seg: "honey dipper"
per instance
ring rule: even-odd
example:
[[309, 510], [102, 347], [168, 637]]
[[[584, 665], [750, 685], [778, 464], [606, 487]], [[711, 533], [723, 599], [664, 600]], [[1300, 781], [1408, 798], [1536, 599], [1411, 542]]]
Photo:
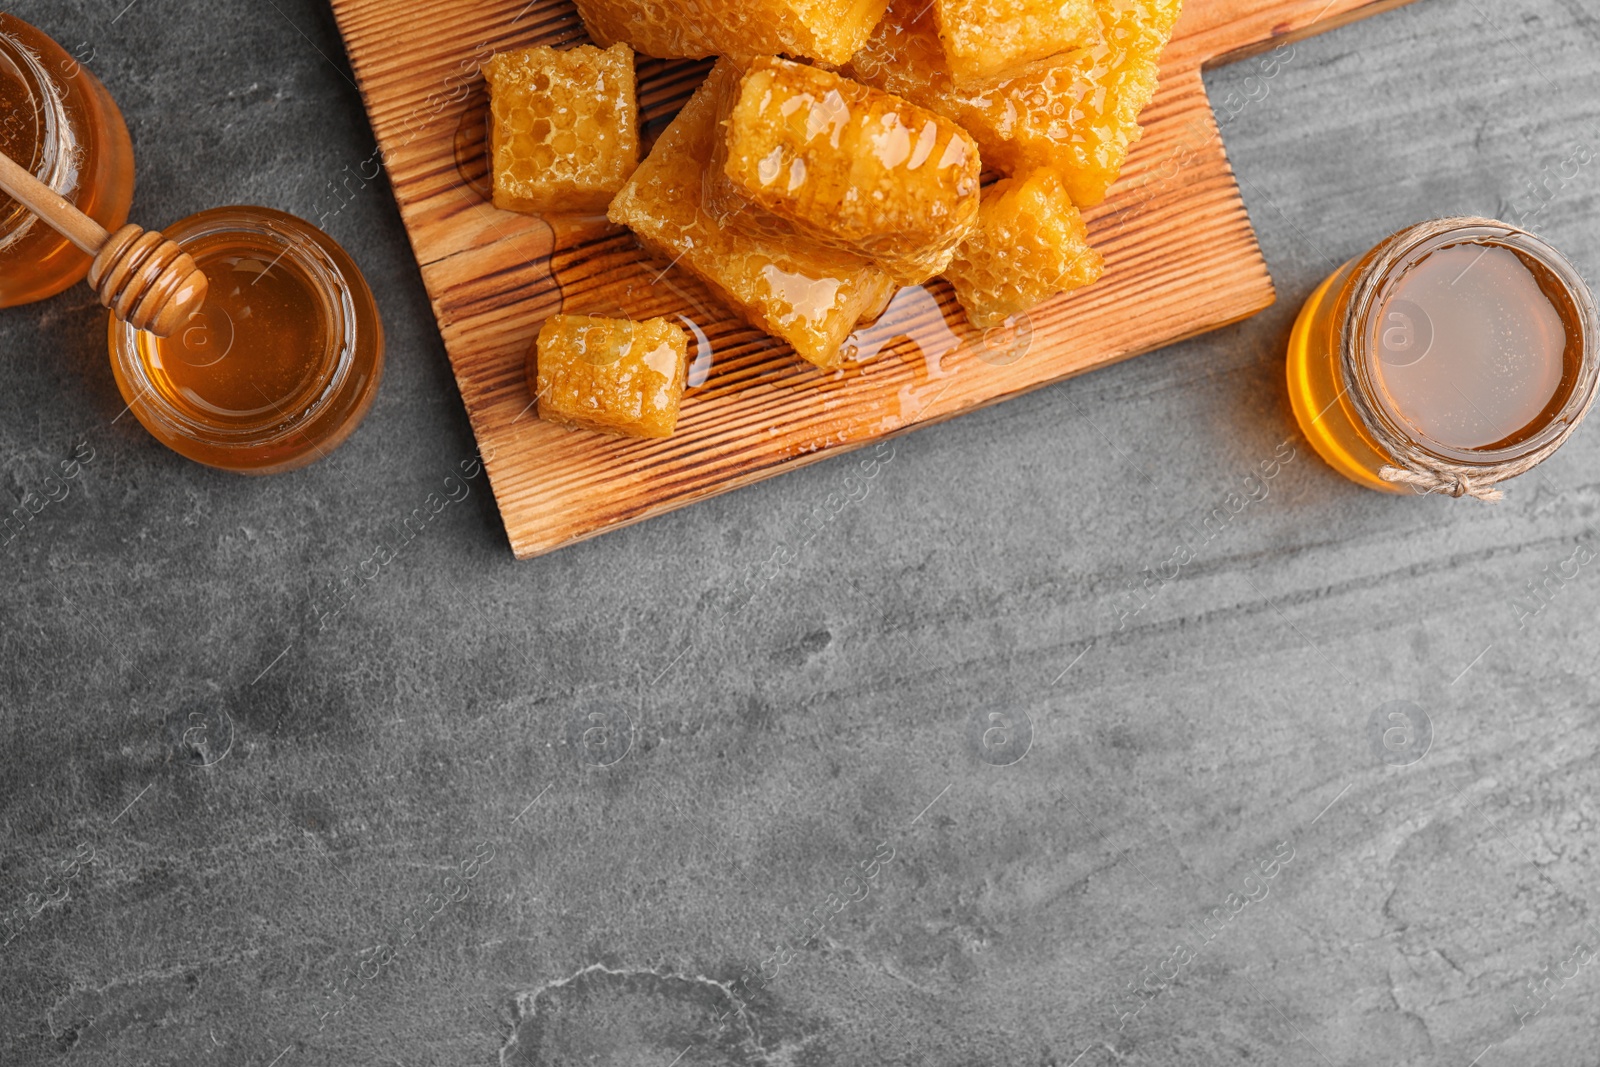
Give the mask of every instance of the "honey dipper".
[[164, 337], [176, 332], [203, 303], [209, 283], [190, 255], [159, 233], [128, 223], [112, 234], [0, 151], [0, 188], [85, 252], [95, 257], [86, 278], [104, 306], [130, 325]]

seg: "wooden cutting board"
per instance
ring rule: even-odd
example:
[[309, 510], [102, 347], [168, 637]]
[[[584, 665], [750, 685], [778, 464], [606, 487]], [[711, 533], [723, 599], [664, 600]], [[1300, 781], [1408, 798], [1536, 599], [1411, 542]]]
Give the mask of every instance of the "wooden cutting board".
[[[495, 51], [536, 43], [565, 44], [587, 40], [570, 0], [331, 0], [515, 554], [523, 559], [852, 448], [1237, 321], [1272, 304], [1274, 291], [1228, 161], [1200, 73], [1204, 66], [1258, 52], [1408, 1], [1391, 0], [1189, 0], [1164, 61], [1161, 89], [1143, 117], [1146, 132], [1110, 198], [1087, 214], [1091, 239], [1108, 261], [1104, 279], [1092, 288], [1046, 304], [1011, 327], [983, 332], [970, 327], [944, 281], [903, 290], [881, 319], [855, 336], [855, 358], [841, 371], [826, 375], [804, 364], [784, 345], [738, 322], [686, 271], [643, 255], [628, 233], [596, 221], [557, 224], [496, 209], [489, 203], [485, 146], [487, 99], [478, 67]], [[561, 311], [680, 317], [693, 334], [691, 382], [675, 437], [662, 441], [632, 441], [555, 427], [533, 417], [524, 363], [544, 318]], [[646, 137], [658, 135], [710, 65], [639, 59], [640, 101]], [[1265, 62], [1254, 86], [1218, 107], [1224, 115], [1250, 105], [1277, 68]]]

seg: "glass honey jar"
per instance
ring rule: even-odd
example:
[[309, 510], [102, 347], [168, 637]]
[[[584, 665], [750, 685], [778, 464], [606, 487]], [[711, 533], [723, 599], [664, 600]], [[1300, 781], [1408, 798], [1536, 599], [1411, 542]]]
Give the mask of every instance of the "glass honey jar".
[[1517, 227], [1484, 218], [1445, 218], [1402, 229], [1364, 255], [1345, 264], [1314, 291], [1297, 317], [1288, 348], [1287, 375], [1291, 402], [1301, 430], [1322, 458], [1348, 479], [1374, 490], [1500, 499], [1497, 483], [1525, 472], [1554, 453], [1590, 410], [1600, 378], [1599, 321], [1593, 296], [1574, 266], [1547, 242]]
[[[119, 110], [104, 86], [75, 59], [42, 32], [9, 14], [0, 11], [0, 150], [109, 231], [114, 231], [126, 222], [134, 187], [133, 153], [128, 132]], [[0, 193], [0, 307], [15, 306], [51, 297], [83, 279], [92, 259], [7, 195]]]
[[265, 474], [297, 469], [329, 453], [347, 438], [369, 409], [381, 378], [384, 346], [382, 326], [371, 291], [352, 259], [332, 238], [298, 217], [261, 207], [227, 207], [203, 211], [162, 230], [192, 256], [210, 284], [204, 307], [169, 337], [161, 338], [112, 317], [109, 326], [111, 362], [119, 390], [135, 416], [155, 438], [190, 460], [239, 473]]

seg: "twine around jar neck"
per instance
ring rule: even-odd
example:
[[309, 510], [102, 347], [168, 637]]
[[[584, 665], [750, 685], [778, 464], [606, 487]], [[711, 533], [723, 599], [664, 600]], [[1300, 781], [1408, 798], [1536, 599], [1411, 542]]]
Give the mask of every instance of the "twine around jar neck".
[[[1358, 424], [1391, 462], [1378, 472], [1383, 481], [1413, 486], [1419, 492], [1497, 502], [1505, 496], [1496, 484], [1526, 473], [1552, 455], [1573, 435], [1594, 404], [1600, 377], [1595, 364], [1597, 323], [1593, 298], [1577, 273], [1554, 249], [1527, 231], [1496, 220], [1477, 217], [1449, 217], [1422, 223], [1402, 231], [1375, 249], [1360, 266], [1342, 322], [1340, 357], [1343, 389]], [[1454, 462], [1423, 447], [1378, 410], [1372, 391], [1379, 387], [1361, 364], [1370, 360], [1366, 328], [1370, 315], [1379, 311], [1382, 285], [1424, 244], [1468, 228], [1481, 231], [1475, 236], [1508, 239], [1510, 249], [1530, 253], [1523, 241], [1548, 254], [1537, 257], [1565, 283], [1583, 324], [1583, 363], [1568, 401], [1545, 429], [1535, 434], [1526, 448], [1499, 462]]]
[[1433, 461], [1428, 464], [1413, 464], [1404, 459], [1406, 467], [1386, 466], [1379, 471], [1379, 477], [1384, 481], [1411, 485], [1424, 494], [1440, 493], [1454, 497], [1470, 496], [1481, 501], [1493, 503], [1504, 498], [1503, 491], [1494, 487], [1495, 483], [1526, 473], [1554, 451], [1570, 434], [1570, 430], [1547, 451], [1517, 463], [1500, 465], [1489, 471], [1477, 467], [1469, 468]]

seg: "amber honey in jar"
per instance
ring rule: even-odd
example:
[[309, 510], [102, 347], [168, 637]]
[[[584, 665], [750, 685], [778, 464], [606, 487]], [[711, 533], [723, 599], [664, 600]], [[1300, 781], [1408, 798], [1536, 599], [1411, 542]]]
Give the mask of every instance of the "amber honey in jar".
[[204, 307], [170, 337], [159, 338], [112, 317], [109, 326], [112, 367], [123, 398], [149, 432], [173, 450], [197, 462], [241, 473], [268, 474], [304, 466], [338, 447], [369, 409], [382, 373], [383, 330], [370, 289], [350, 256], [326, 234], [299, 218], [263, 207], [230, 207], [203, 211], [162, 230], [194, 258], [210, 283]]
[[1359, 484], [1387, 492], [1421, 492], [1498, 499], [1495, 483], [1525, 472], [1550, 455], [1568, 438], [1595, 400], [1598, 321], [1593, 296], [1574, 266], [1544, 240], [1508, 224], [1481, 218], [1447, 218], [1408, 227], [1335, 272], [1310, 296], [1292, 330], [1287, 365], [1289, 392], [1298, 423], [1313, 447], [1334, 469]]
[[[104, 86], [73, 57], [43, 33], [9, 14], [0, 11], [0, 150], [111, 232], [125, 224], [133, 194], [134, 170], [130, 138], [121, 114]], [[6, 194], [0, 192], [0, 307], [14, 306], [54, 296], [83, 278], [92, 260]]]

